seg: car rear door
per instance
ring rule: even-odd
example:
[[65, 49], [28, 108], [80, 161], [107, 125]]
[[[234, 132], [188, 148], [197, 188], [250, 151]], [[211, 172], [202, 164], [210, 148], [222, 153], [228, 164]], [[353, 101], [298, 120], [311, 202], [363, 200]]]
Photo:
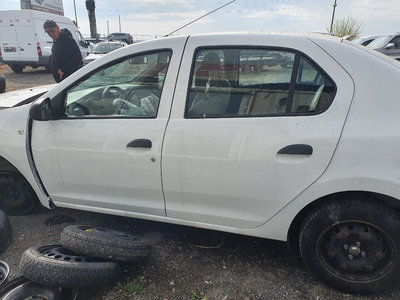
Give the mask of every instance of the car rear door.
[[37, 62], [39, 59], [37, 46], [37, 35], [35, 32], [35, 28], [33, 20], [31, 17], [24, 18], [24, 16], [19, 17], [21, 18], [16, 18], [15, 21], [16, 26], [17, 46], [19, 53], [19, 57], [20, 61]]
[[[226, 35], [210, 37], [191, 37], [187, 43], [178, 80], [171, 117], [167, 128], [162, 156], [163, 185], [168, 216], [191, 221], [240, 228], [254, 228], [264, 223], [321, 176], [331, 160], [340, 136], [353, 95], [352, 80], [339, 64], [319, 47], [305, 37]], [[204, 62], [207, 56], [217, 56], [213, 62]]]

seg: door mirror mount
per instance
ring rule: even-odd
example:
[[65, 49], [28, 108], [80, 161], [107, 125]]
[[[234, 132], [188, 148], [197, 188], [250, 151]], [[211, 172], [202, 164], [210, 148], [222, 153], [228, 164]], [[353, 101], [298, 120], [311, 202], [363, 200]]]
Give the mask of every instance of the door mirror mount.
[[52, 103], [49, 97], [45, 98], [39, 99], [38, 100], [32, 103], [29, 113], [31, 119], [38, 121], [43, 121], [54, 120], [55, 118], [55, 112], [53, 108]]
[[388, 43], [385, 48], [386, 49], [393, 49], [395, 46], [395, 44], [393, 43]]

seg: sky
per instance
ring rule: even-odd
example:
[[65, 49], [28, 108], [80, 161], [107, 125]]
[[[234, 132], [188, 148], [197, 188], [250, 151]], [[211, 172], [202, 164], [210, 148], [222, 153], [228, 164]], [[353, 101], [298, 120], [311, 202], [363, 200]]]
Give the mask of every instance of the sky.
[[[178, 31], [175, 35], [225, 31], [250, 30], [287, 31], [325, 32], [329, 29], [332, 16], [334, 0], [237, 0], [232, 3], [192, 24]], [[114, 32], [119, 32], [119, 17], [121, 22], [121, 31], [131, 33], [135, 40], [150, 39], [163, 36], [229, 2], [218, 0], [147, 0], [143, 1], [129, 0], [95, 0], [96, 8], [97, 32], [102, 35]], [[400, 31], [400, 0], [337, 0], [337, 5], [335, 13], [335, 20], [350, 17], [355, 18], [362, 26], [361, 35], [392, 33]], [[84, 36], [90, 36], [89, 21], [85, 4], [85, 0], [63, 0], [64, 15], [75, 21], [74, 2], [76, 7], [78, 26]], [[0, 0], [0, 10], [20, 9], [20, 0]]]

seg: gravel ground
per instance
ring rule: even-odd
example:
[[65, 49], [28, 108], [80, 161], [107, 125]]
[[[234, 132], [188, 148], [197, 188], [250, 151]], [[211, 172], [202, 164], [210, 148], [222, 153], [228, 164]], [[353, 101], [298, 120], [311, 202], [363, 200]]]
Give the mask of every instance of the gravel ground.
[[8, 92], [20, 89], [32, 87], [40, 85], [50, 84], [55, 82], [51, 74], [43, 67], [39, 67], [35, 69], [28, 67], [24, 68], [23, 72], [18, 74], [13, 72], [7, 65], [2, 65], [3, 76], [4, 75], [6, 79], [6, 92]]
[[[95, 299], [156, 299], [183, 300], [218, 299], [222, 300], [237, 299], [247, 300], [256, 299], [400, 299], [400, 288], [396, 287], [392, 290], [376, 295], [369, 296], [349, 295], [333, 289], [322, 283], [307, 270], [301, 259], [287, 252], [286, 243], [231, 234], [129, 218], [59, 208], [51, 211], [43, 209], [35, 214], [27, 216], [10, 216], [13, 232], [12, 244], [0, 255], [0, 259], [7, 261], [11, 268], [10, 279], [17, 277], [19, 260], [23, 252], [28, 248], [35, 245], [59, 243], [59, 235], [63, 228], [71, 224], [84, 224], [101, 226], [136, 234], [146, 238], [152, 243], [153, 248], [148, 258], [142, 262], [124, 265], [119, 284], [110, 282], [109, 285], [90, 290], [78, 290], [78, 300]], [[3, 69], [7, 82], [7, 91], [30, 87], [54, 82], [51, 75], [41, 68], [35, 69], [28, 68], [21, 74], [15, 74], [5, 65]], [[121, 286], [126, 287], [128, 283], [134, 283], [138, 290], [137, 294], [128, 296]]]

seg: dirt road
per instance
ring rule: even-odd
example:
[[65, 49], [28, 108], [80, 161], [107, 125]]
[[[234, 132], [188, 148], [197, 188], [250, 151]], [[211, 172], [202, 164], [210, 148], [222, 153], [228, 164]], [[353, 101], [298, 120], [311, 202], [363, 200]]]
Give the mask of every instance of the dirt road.
[[7, 65], [2, 65], [3, 74], [6, 79], [6, 92], [8, 92], [20, 89], [32, 87], [40, 85], [50, 84], [55, 82], [51, 74], [43, 67], [41, 67], [34, 69], [30, 67], [25, 67], [22, 73], [17, 74], [12, 71]]
[[[59, 235], [63, 228], [71, 224], [84, 224], [101, 226], [124, 231], [142, 236], [150, 240], [153, 246], [151, 254], [146, 261], [125, 266], [118, 284], [111, 282], [108, 286], [79, 291], [78, 298], [82, 300], [95, 299], [155, 299], [184, 300], [217, 299], [221, 300], [282, 299], [400, 299], [400, 287], [375, 296], [352, 296], [333, 289], [323, 284], [306, 269], [301, 259], [286, 252], [286, 243], [212, 231], [127, 218], [58, 208], [50, 211], [44, 209], [37, 213], [29, 216], [10, 216], [13, 232], [13, 240], [8, 249], [0, 255], [0, 259], [7, 261], [11, 268], [11, 278], [17, 277], [19, 272], [18, 264], [22, 253], [28, 248], [35, 245], [54, 244], [59, 242]], [[7, 82], [7, 91], [54, 82], [51, 75], [41, 68], [34, 70], [29, 68], [21, 74], [15, 74], [6, 66], [4, 72]], [[129, 288], [128, 283], [135, 288], [136, 294], [128, 297]]]

